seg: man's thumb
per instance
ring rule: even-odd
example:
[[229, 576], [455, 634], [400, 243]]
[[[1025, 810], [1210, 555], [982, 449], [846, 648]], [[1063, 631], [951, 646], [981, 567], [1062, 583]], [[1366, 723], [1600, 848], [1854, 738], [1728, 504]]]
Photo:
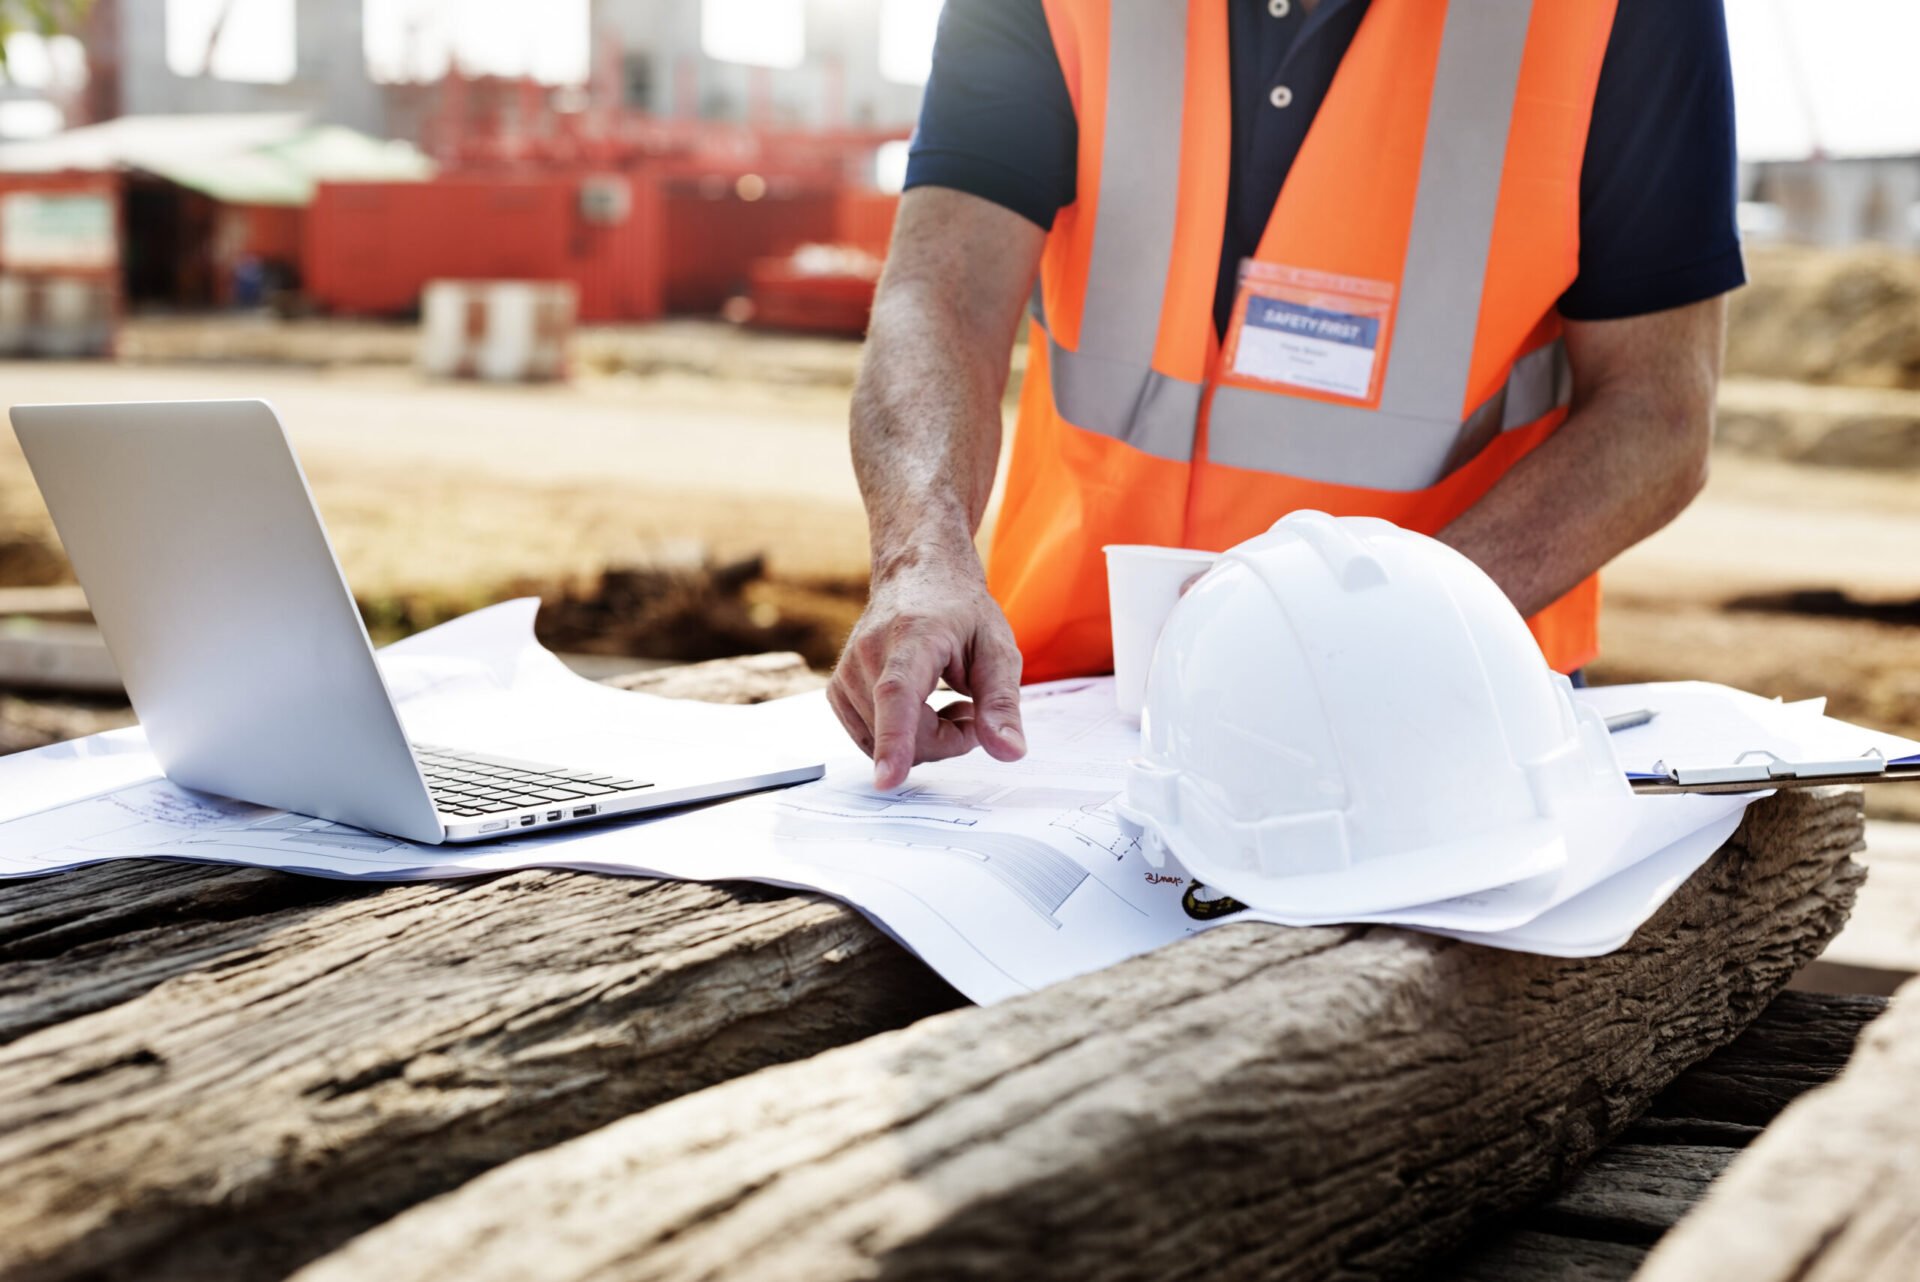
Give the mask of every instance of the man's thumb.
[[992, 646], [977, 659], [970, 677], [971, 693], [976, 707], [977, 731], [981, 742], [991, 756], [1001, 760], [1014, 760], [1025, 755], [1027, 747], [1020, 711], [1019, 688], [1021, 661], [1017, 650], [1010, 645]]

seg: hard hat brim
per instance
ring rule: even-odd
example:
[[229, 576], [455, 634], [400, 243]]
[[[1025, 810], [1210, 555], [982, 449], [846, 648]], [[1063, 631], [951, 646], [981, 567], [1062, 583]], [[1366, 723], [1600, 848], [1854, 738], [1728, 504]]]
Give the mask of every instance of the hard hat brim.
[[1143, 841], [1158, 844], [1197, 879], [1260, 912], [1302, 921], [1335, 922], [1463, 897], [1562, 872], [1567, 863], [1567, 842], [1561, 825], [1545, 819], [1366, 860], [1364, 865], [1277, 878], [1224, 858], [1196, 843], [1192, 836], [1116, 800], [1115, 809], [1127, 827], [1138, 831]]

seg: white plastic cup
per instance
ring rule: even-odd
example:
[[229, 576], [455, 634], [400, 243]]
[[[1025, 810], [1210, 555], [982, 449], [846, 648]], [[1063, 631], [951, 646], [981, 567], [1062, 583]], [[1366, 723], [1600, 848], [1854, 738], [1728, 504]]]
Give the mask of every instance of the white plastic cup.
[[1117, 703], [1122, 714], [1137, 719], [1142, 710], [1150, 664], [1159, 635], [1186, 582], [1211, 568], [1219, 557], [1217, 553], [1146, 545], [1106, 545], [1110, 606]]

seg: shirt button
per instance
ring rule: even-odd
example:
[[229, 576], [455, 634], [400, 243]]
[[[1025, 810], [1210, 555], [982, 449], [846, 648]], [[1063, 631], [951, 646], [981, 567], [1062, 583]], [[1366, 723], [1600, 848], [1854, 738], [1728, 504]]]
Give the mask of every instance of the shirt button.
[[1273, 18], [1280, 19], [1287, 17], [1291, 10], [1291, 0], [1269, 0], [1268, 11]]
[[1274, 86], [1270, 93], [1269, 100], [1272, 106], [1277, 109], [1286, 109], [1294, 99], [1291, 89], [1284, 85]]

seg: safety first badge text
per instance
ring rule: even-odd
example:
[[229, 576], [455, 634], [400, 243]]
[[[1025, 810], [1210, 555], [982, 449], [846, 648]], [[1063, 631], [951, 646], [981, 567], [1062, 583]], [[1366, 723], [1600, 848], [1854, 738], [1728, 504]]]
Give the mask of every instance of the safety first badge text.
[[1241, 265], [1239, 290], [1227, 337], [1228, 369], [1236, 379], [1308, 389], [1364, 403], [1377, 401], [1379, 372], [1392, 312], [1393, 288], [1389, 283], [1340, 276], [1249, 260]]

